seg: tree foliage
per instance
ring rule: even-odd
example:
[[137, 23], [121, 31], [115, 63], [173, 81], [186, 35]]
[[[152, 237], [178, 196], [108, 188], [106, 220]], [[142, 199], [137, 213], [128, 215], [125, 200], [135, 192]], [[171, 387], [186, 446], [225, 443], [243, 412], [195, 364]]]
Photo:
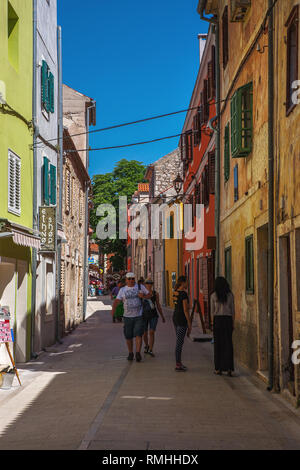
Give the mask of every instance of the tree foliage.
[[[94, 231], [93, 237], [100, 247], [102, 252], [106, 254], [114, 253], [116, 255], [112, 258], [112, 262], [115, 269], [123, 269], [122, 262], [126, 256], [126, 240], [120, 240], [118, 227], [119, 207], [119, 196], [126, 196], [129, 203], [133, 194], [138, 189], [138, 183], [145, 182], [144, 178], [146, 167], [140, 162], [134, 160], [130, 161], [123, 159], [116, 164], [114, 171], [106, 174], [95, 175], [92, 180], [94, 209], [91, 210], [90, 217], [90, 224]], [[97, 240], [96, 229], [99, 219], [96, 215], [97, 207], [102, 204], [112, 204], [116, 210], [117, 220], [117, 238], [114, 240]]]

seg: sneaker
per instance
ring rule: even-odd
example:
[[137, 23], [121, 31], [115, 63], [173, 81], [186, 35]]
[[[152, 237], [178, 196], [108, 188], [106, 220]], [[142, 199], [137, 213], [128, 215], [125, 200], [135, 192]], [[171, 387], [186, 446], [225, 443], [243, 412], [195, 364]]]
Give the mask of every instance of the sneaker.
[[155, 357], [155, 355], [152, 350], [148, 350], [148, 354], [153, 357]]
[[144, 351], [145, 354], [148, 354], [149, 352], [149, 346], [145, 346]]
[[128, 357], [127, 358], [128, 361], [133, 361], [134, 357], [134, 354], [133, 353], [129, 353]]
[[175, 371], [180, 372], [186, 372], [187, 370], [187, 368], [185, 366], [181, 365], [180, 366], [176, 366]]
[[141, 362], [142, 358], [140, 353], [138, 352], [136, 352], [136, 362]]

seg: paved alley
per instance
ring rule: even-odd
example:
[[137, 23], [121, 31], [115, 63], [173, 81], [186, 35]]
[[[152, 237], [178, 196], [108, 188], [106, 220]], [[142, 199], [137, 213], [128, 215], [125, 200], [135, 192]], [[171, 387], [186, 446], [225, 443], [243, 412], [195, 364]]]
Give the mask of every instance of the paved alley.
[[138, 450], [267, 449], [300, 449], [300, 414], [278, 397], [268, 393], [260, 382], [238, 368], [235, 378], [221, 377], [213, 375], [212, 348], [211, 343], [199, 343], [186, 339], [183, 355], [184, 362], [189, 368], [188, 373], [175, 373], [173, 354], [175, 339], [169, 312], [166, 324], [159, 323], [155, 351], [157, 355], [154, 359], [146, 355], [142, 363], [127, 363], [127, 353], [121, 324], [113, 324], [110, 317], [111, 302], [105, 297], [102, 301], [90, 299], [88, 307], [89, 315], [86, 322], [82, 324], [58, 346], [51, 348], [30, 363], [19, 366], [23, 386], [20, 390], [16, 381], [11, 391], [0, 390], [0, 450], [4, 449], [113, 450], [117, 449]]

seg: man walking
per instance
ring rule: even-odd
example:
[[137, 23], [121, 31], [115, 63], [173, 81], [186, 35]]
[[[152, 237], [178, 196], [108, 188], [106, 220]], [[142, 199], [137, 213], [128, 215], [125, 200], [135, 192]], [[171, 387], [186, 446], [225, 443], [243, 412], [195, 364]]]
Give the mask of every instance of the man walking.
[[135, 337], [136, 343], [136, 361], [141, 362], [141, 353], [142, 339], [144, 332], [144, 325], [142, 313], [143, 313], [142, 299], [149, 299], [151, 296], [146, 288], [142, 285], [138, 286], [135, 280], [135, 275], [132, 273], [127, 273], [126, 278], [126, 287], [121, 288], [113, 304], [112, 311], [112, 316], [114, 316], [117, 307], [122, 301], [124, 306], [124, 314], [123, 318], [124, 322], [124, 333], [129, 353], [127, 360], [131, 361], [134, 359], [133, 346], [133, 340]]

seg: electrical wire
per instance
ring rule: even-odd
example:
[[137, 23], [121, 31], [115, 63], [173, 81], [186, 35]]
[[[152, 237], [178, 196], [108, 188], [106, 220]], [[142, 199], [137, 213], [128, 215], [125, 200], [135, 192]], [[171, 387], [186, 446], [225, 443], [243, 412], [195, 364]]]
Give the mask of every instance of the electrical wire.
[[[102, 132], [119, 128], [127, 126], [134, 125], [145, 122], [171, 116], [182, 113], [197, 109], [199, 109], [199, 106], [194, 106], [196, 107], [192, 107], [185, 109], [169, 113], [167, 113], [146, 118], [134, 121], [122, 123], [107, 127], [94, 130], [91, 130], [84, 132], [71, 135], [67, 137], [73, 137]], [[217, 103], [218, 102], [214, 101], [210, 103], [208, 103], [208, 106], [213, 106], [217, 104]], [[59, 138], [56, 138], [48, 140], [48, 142], [57, 141], [59, 140]], [[224, 101], [226, 100], [221, 100], [220, 103]]]

